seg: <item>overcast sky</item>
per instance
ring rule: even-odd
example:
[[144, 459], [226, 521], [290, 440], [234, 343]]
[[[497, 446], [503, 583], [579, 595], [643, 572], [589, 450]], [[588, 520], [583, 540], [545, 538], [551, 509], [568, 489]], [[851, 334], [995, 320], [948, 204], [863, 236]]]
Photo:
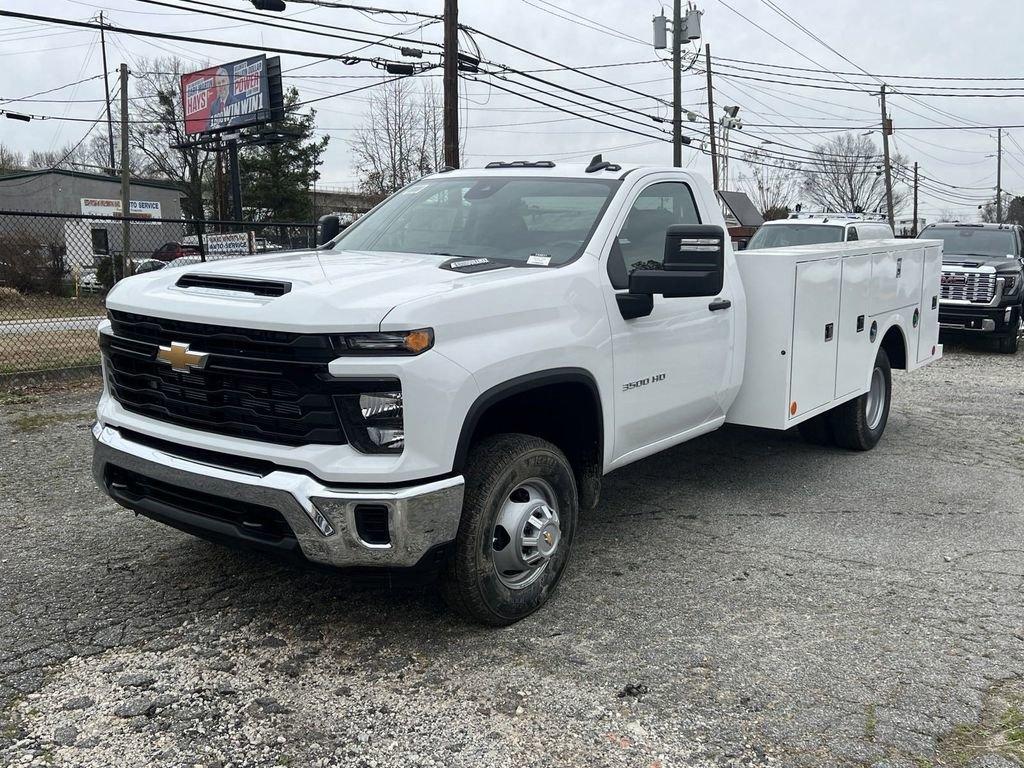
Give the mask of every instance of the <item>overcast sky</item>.
[[[883, 75], [1024, 77], [1021, 56], [1024, 3], [1006, 0], [832, 0], [814, 3], [776, 0], [776, 4], [858, 66]], [[593, 70], [596, 74], [650, 95], [671, 98], [670, 69], [652, 60], [651, 21], [663, 4], [648, 0], [461, 0], [460, 22], [572, 66], [643, 61], [652, 63]], [[1024, 98], [914, 98], [893, 95], [888, 104], [896, 126], [895, 149], [920, 166], [926, 184], [945, 190], [921, 192], [922, 215], [934, 220], [941, 211], [967, 218], [976, 213], [977, 199], [994, 195], [996, 131], [900, 131], [910, 126], [1024, 124]], [[617, 161], [670, 164], [672, 145], [577, 119], [477, 83], [463, 83], [463, 136], [467, 166], [480, 166], [490, 159], [529, 158], [580, 161], [599, 151]], [[0, 30], [0, 107], [39, 114], [95, 119], [102, 109], [103, 80], [94, 80], [38, 98], [57, 100], [1, 103], [103, 72], [97, 32], [5, 18]], [[805, 149], [830, 134], [796, 126], [849, 126], [858, 134], [879, 120], [878, 99], [868, 93], [810, 89], [724, 76], [716, 76], [716, 103], [740, 105], [747, 127], [736, 139], [756, 146], [769, 139], [766, 149], [801, 154], [779, 143]], [[331, 53], [351, 52], [355, 43], [216, 18], [192, 11], [159, 7], [134, 0], [6, 0], [5, 9], [83, 21], [104, 10], [111, 24], [250, 43], [255, 53], [264, 45]], [[762, 0], [702, 0], [704, 38], [716, 56], [797, 67], [817, 67], [854, 72], [855, 68], [777, 14]], [[362, 121], [368, 98], [365, 92], [326, 100], [316, 105], [318, 130], [332, 137], [322, 174], [324, 184], [352, 188], [356, 181], [346, 140]], [[142, 59], [172, 54], [197, 64], [242, 58], [243, 51], [109, 34], [108, 63], [112, 70], [122, 61], [137, 69]], [[54, 149], [82, 138], [90, 123], [51, 120], [26, 123], [0, 119], [0, 143], [22, 151]], [[306, 99], [331, 94], [383, 77], [366, 63], [347, 67], [334, 61], [305, 67], [285, 77]], [[380, 34], [403, 34], [421, 20], [291, 3], [280, 21], [289, 17]], [[644, 112], [668, 116], [668, 110], [654, 101], [565, 71], [539, 75]], [[1024, 129], [1004, 132], [1003, 187], [1024, 194], [1024, 151]], [[525, 70], [551, 66], [487, 38], [475, 38], [485, 59]], [[689, 73], [683, 81], [685, 107], [707, 114], [704, 74]], [[366, 0], [367, 4], [440, 14], [443, 0]], [[694, 148], [684, 149], [684, 163], [709, 174], [708, 158]], [[408, 36], [428, 41], [440, 41], [441, 25], [435, 24]], [[312, 59], [282, 55], [285, 72]], [[226, 11], [252, 8], [240, 0], [217, 2]], [[360, 55], [395, 55], [384, 49], [367, 49]], [[732, 163], [733, 188], [742, 165]], [[871, 81], [866, 75], [850, 76], [847, 81]], [[634, 128], [655, 134], [657, 125]], [[1022, 83], [991, 82], [993, 87]]]

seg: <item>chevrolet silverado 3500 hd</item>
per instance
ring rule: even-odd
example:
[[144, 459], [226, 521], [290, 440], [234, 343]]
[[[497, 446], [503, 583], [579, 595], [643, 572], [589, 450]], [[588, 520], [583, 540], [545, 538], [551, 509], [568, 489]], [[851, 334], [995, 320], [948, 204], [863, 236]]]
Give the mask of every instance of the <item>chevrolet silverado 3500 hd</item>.
[[282, 253], [163, 270], [122, 280], [108, 295], [109, 319], [99, 327], [105, 382], [94, 429], [94, 475], [115, 501], [143, 515], [209, 539], [243, 543], [338, 567], [402, 568], [436, 565], [449, 603], [478, 622], [506, 625], [542, 606], [564, 571], [582, 513], [597, 504], [602, 474], [730, 423], [785, 429], [797, 426], [811, 440], [863, 451], [875, 446], [887, 424], [893, 368], [912, 370], [942, 357], [937, 335], [941, 244], [923, 240], [864, 241], [733, 253], [716, 195], [704, 178], [683, 169], [622, 166], [596, 160], [585, 168], [522, 161], [434, 174], [399, 191], [328, 244], [313, 251]]

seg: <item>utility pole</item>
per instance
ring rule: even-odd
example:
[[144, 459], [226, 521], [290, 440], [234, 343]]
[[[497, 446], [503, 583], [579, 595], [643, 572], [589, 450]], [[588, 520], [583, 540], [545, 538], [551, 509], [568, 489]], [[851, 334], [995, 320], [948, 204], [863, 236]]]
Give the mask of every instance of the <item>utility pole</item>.
[[997, 134], [997, 186], [996, 207], [997, 223], [1003, 223], [1002, 210], [1001, 166], [1002, 146], [1001, 134], [1003, 129], [999, 128]]
[[673, 150], [673, 167], [682, 167], [682, 130], [681, 85], [682, 69], [681, 58], [682, 36], [682, 17], [681, 0], [674, 0], [672, 31], [673, 104], [672, 132]]
[[886, 107], [886, 86], [883, 82], [880, 93], [881, 99], [882, 133], [883, 141], [884, 167], [888, 221], [891, 229], [895, 232], [895, 221], [894, 217], [892, 183], [889, 141], [889, 137], [892, 132], [892, 124], [888, 117]]
[[913, 189], [913, 212], [912, 237], [917, 237], [918, 233], [918, 164], [916, 161], [914, 164]]
[[122, 263], [121, 276], [126, 277], [132, 274], [132, 268], [130, 256], [131, 252], [130, 221], [130, 174], [128, 120], [128, 67], [123, 62], [120, 66], [121, 145], [121, 197], [122, 219], [122, 244], [121, 253]]
[[110, 102], [111, 98], [110, 93], [104, 29], [104, 12], [100, 10], [99, 17], [103, 73], [105, 88], [106, 117], [108, 129], [109, 166], [111, 175], [115, 173], [116, 169], [114, 148], [112, 116]]
[[232, 214], [234, 221], [241, 232], [242, 210], [240, 170], [237, 134], [230, 137], [227, 142], [228, 148], [229, 170], [232, 206]]
[[458, 0], [445, 0], [444, 13], [443, 107], [444, 161], [448, 167], [456, 168], [460, 167], [459, 154], [459, 128], [458, 69]]
[[712, 77], [710, 44], [706, 43], [705, 47], [707, 88], [707, 101], [712, 172], [713, 190], [718, 191], [719, 185], [718, 156], [716, 142], [716, 130], [714, 118]]

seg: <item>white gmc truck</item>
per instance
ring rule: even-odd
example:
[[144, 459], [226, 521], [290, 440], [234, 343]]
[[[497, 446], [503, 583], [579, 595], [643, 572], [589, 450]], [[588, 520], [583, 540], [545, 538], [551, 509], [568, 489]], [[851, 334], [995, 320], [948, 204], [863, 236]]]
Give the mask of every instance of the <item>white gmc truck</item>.
[[542, 606], [564, 572], [578, 527], [598, 501], [602, 475], [730, 423], [785, 430], [796, 426], [811, 441], [867, 451], [879, 441], [888, 420], [892, 368], [912, 370], [940, 358], [938, 314], [942, 244], [925, 240], [864, 241], [733, 253], [716, 194], [702, 177], [682, 169], [618, 166], [597, 158], [587, 167], [523, 161], [434, 174], [399, 191], [330, 242], [313, 251], [281, 253], [159, 271], [122, 280], [108, 295], [109, 319], [99, 327], [105, 383], [93, 432], [95, 480], [116, 502], [145, 516], [208, 539], [245, 544], [343, 568], [436, 569], [451, 606], [477, 621], [497, 625], [512, 623]]

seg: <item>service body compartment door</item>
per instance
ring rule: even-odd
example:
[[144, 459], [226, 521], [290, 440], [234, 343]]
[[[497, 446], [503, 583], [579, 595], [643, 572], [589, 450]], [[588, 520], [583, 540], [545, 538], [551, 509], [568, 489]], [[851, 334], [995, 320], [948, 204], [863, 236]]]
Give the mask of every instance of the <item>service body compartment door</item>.
[[871, 305], [870, 315], [875, 315], [896, 310], [900, 305], [900, 299], [897, 274], [902, 268], [901, 255], [893, 250], [872, 254]]
[[917, 306], [920, 302], [921, 278], [924, 253], [922, 248], [909, 251], [904, 251], [897, 253], [897, 271], [896, 275], [898, 307]]
[[872, 267], [872, 255], [860, 255], [842, 259], [840, 311], [837, 333], [838, 341], [838, 359], [836, 369], [835, 397], [839, 398], [855, 391], [865, 389], [875, 350], [870, 338], [870, 298]]
[[796, 403], [796, 411], [790, 416], [798, 416], [832, 401], [835, 393], [838, 340], [837, 335], [841, 282], [841, 259], [831, 259], [797, 263], [796, 268], [796, 279], [790, 398], [791, 403]]
[[931, 246], [924, 250], [922, 272], [920, 332], [917, 349], [917, 361], [920, 362], [932, 357], [934, 347], [938, 344], [939, 332], [938, 310], [942, 260], [940, 247]]

